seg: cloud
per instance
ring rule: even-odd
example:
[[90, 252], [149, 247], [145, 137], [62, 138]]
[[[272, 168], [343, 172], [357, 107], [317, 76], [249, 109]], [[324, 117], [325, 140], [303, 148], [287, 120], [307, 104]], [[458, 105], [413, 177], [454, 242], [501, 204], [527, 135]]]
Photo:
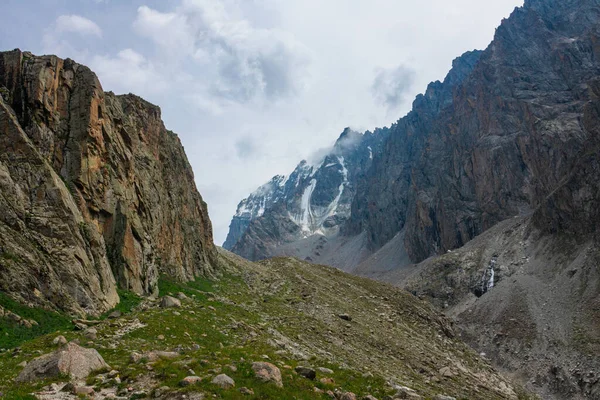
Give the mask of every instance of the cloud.
[[140, 35], [151, 40], [172, 63], [184, 64], [188, 71], [192, 70], [210, 83], [199, 88], [196, 94], [199, 103], [219, 102], [221, 106], [230, 103], [247, 103], [257, 100], [275, 101], [298, 94], [303, 89], [308, 77], [308, 68], [311, 62], [310, 51], [292, 35], [282, 30], [260, 28], [253, 26], [249, 20], [243, 18], [242, 12], [230, 3], [205, 0], [183, 0], [180, 6], [171, 12], [164, 13], [145, 6], [139, 7], [134, 29]]
[[410, 93], [416, 78], [416, 72], [411, 68], [403, 65], [389, 69], [378, 68], [371, 88], [373, 96], [378, 103], [384, 105], [390, 109], [394, 109], [402, 105]]
[[77, 33], [83, 35], [89, 35], [98, 37], [102, 37], [102, 31], [98, 25], [92, 21], [84, 17], [77, 15], [60, 15], [55, 22], [55, 29], [57, 33]]
[[[44, 52], [61, 56], [75, 58], [79, 60], [85, 60], [88, 53], [88, 46], [92, 44], [90, 39], [101, 39], [103, 33], [100, 27], [94, 22], [84, 17], [77, 15], [61, 15], [45, 29], [42, 39], [42, 43]], [[75, 43], [84, 44], [86, 47], [73, 45]]]
[[259, 147], [256, 139], [248, 136], [237, 139], [234, 145], [236, 152], [237, 156], [241, 159], [246, 160], [256, 157], [259, 153]]
[[166, 90], [169, 86], [164, 77], [156, 69], [153, 64], [142, 55], [131, 49], [126, 49], [119, 52], [115, 57], [96, 55], [90, 61], [90, 67], [101, 77], [104, 85], [120, 92], [133, 92], [156, 93]]

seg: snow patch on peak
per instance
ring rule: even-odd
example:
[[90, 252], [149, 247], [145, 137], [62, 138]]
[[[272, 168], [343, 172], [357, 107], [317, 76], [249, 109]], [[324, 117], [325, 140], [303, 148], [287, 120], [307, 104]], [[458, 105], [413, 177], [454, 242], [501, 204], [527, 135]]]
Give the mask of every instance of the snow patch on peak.
[[294, 215], [291, 215], [292, 220], [301, 228], [303, 233], [309, 233], [312, 231], [311, 226], [313, 217], [311, 207], [311, 198], [317, 183], [317, 179], [312, 179], [309, 184], [305, 189], [301, 199], [299, 212]]

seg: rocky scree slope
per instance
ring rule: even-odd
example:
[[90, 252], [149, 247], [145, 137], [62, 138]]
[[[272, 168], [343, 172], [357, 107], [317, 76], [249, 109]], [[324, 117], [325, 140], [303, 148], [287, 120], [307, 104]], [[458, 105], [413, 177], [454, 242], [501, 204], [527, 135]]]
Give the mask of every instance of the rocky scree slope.
[[[350, 216], [350, 207], [356, 187], [363, 179], [373, 160], [373, 154], [379, 152], [383, 142], [388, 135], [389, 129], [380, 129], [362, 134], [346, 128], [328, 153], [313, 165], [303, 160], [289, 176], [277, 176], [240, 202], [230, 225], [230, 231], [223, 247], [252, 260], [262, 259], [281, 254], [279, 250], [283, 244], [292, 247], [296, 243], [312, 237], [334, 237], [339, 233], [340, 227]], [[300, 256], [301, 252], [297, 251], [289, 255]]]
[[184, 281], [212, 272], [216, 256], [207, 208], [195, 186], [193, 174], [178, 137], [163, 126], [159, 108], [134, 95], [116, 95], [104, 92], [95, 74], [85, 66], [53, 56], [38, 57], [26, 52], [14, 51], [0, 53], [0, 204], [0, 289], [23, 302], [53, 307], [80, 313], [99, 314], [118, 303], [117, 286], [144, 295], [156, 295], [159, 274], [164, 273]]
[[[455, 338], [452, 324], [428, 303], [392, 286], [346, 274], [336, 269], [283, 258], [251, 263], [223, 250], [219, 261], [223, 276], [218, 280], [199, 279], [186, 284], [160, 279], [162, 299], [145, 299], [132, 312], [102, 321], [84, 331], [57, 332], [23, 344], [19, 349], [0, 353], [0, 389], [7, 399], [22, 398], [31, 392], [44, 399], [77, 398], [72, 392], [92, 393], [95, 398], [118, 398], [199, 399], [213, 397], [228, 399], [299, 399], [332, 398], [345, 399], [364, 398], [435, 399], [462, 398], [491, 400], [528, 398], [468, 347]], [[14, 384], [15, 376], [28, 377], [30, 370], [23, 362], [30, 362], [40, 354], [53, 351], [68, 341], [71, 348], [76, 340], [83, 346], [95, 348], [110, 368], [92, 373], [89, 377], [74, 376], [71, 386], [64, 387], [69, 378], [63, 376]], [[272, 375], [273, 381], [263, 382], [253, 369], [255, 362], [270, 363], [270, 369], [281, 373]]]

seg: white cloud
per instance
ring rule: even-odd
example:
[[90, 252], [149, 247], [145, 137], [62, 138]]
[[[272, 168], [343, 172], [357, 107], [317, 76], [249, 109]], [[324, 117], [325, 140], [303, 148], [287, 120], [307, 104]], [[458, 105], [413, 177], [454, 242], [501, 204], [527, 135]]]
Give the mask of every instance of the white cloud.
[[145, 6], [139, 7], [134, 26], [136, 32], [154, 42], [170, 63], [192, 63], [191, 69], [195, 69], [209, 84], [198, 87], [195, 96], [199, 104], [218, 103], [210, 108], [219, 109], [230, 103], [246, 103], [254, 101], [275, 101], [299, 94], [306, 84], [311, 57], [309, 50], [289, 33], [279, 29], [268, 29], [255, 27], [240, 15], [240, 10], [230, 3], [204, 0], [184, 0], [173, 12], [163, 13]]
[[410, 96], [416, 76], [416, 72], [411, 68], [404, 65], [397, 66], [399, 67], [385, 69], [383, 68], [377, 68], [375, 77], [371, 88], [373, 95], [377, 102], [391, 109], [394, 109], [402, 105]]
[[91, 67], [102, 79], [103, 85], [119, 92], [156, 93], [163, 92], [168, 88], [167, 77], [159, 73], [151, 62], [147, 60], [144, 56], [131, 49], [121, 50], [115, 57], [95, 55], [89, 62]]
[[90, 35], [100, 37], [102, 36], [102, 31], [96, 23], [84, 17], [77, 15], [61, 15], [56, 19], [55, 28], [57, 33], [77, 33], [83, 35]]

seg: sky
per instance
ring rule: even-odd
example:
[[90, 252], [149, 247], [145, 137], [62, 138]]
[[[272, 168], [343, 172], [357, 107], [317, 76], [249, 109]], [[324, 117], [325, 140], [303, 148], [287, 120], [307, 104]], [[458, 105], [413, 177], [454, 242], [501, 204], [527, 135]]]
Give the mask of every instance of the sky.
[[239, 201], [275, 175], [290, 173], [298, 162], [333, 144], [346, 126], [361, 131], [390, 125], [406, 114], [415, 96], [424, 91], [429, 82], [443, 79], [451, 66], [452, 60], [466, 51], [486, 48], [492, 39], [496, 28], [524, 0], [423, 0], [419, 1], [395, 0], [0, 0], [3, 17], [0, 26], [0, 51], [18, 48], [38, 54], [55, 54], [89, 66], [98, 76], [105, 91], [136, 94], [161, 107], [166, 127], [179, 134], [194, 172], [197, 186], [208, 206], [217, 245], [225, 240], [229, 223]]

